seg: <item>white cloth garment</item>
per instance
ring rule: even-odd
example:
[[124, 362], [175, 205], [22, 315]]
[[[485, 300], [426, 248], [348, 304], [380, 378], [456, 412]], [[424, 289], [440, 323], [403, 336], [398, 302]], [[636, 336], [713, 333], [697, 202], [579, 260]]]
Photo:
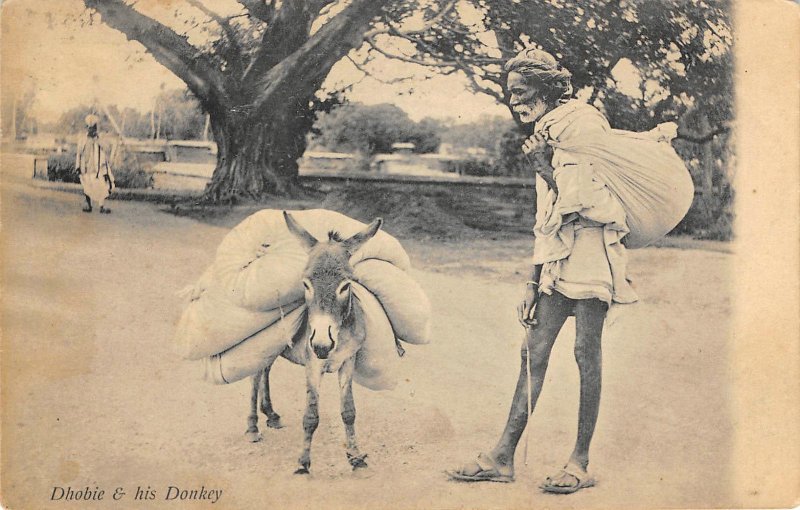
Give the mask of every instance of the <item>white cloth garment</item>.
[[115, 187], [114, 177], [111, 171], [105, 152], [101, 146], [98, 138], [88, 136], [81, 139], [78, 144], [76, 158], [76, 167], [80, 172], [80, 180], [85, 193], [91, 200], [93, 206], [103, 206], [106, 198]]

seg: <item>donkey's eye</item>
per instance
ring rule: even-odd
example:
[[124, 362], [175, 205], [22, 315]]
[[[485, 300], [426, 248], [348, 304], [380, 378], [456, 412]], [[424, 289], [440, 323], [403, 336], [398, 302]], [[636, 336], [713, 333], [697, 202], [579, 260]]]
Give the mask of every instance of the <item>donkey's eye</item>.
[[351, 281], [344, 281], [338, 287], [336, 292], [339, 299], [343, 299], [348, 296], [351, 288]]
[[313, 288], [311, 282], [306, 278], [305, 277], [302, 281], [303, 284], [306, 297], [308, 298], [313, 295]]

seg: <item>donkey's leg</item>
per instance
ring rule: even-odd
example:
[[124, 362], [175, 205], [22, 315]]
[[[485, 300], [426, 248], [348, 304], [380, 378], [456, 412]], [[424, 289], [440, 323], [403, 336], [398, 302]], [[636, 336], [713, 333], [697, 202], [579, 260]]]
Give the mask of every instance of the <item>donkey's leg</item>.
[[354, 357], [344, 363], [340, 369], [338, 374], [339, 378], [340, 394], [341, 414], [345, 428], [346, 436], [346, 452], [347, 458], [354, 470], [360, 468], [368, 467], [365, 459], [368, 455], [360, 453], [357, 445], [354, 426], [356, 414], [352, 390], [352, 385], [354, 366]]
[[246, 431], [246, 437], [249, 442], [258, 442], [261, 438], [257, 425], [258, 421], [257, 407], [258, 401], [258, 392], [261, 380], [264, 374], [261, 370], [251, 377], [252, 386], [250, 404], [250, 413], [248, 417], [248, 427]]
[[274, 410], [271, 401], [269, 379], [271, 367], [274, 362], [274, 359], [268, 363], [263, 372], [261, 391], [260, 411], [267, 417], [267, 426], [271, 428], [278, 429], [283, 428], [280, 415], [278, 415]]
[[319, 421], [318, 404], [320, 383], [324, 367], [322, 363], [317, 360], [309, 360], [306, 366], [307, 398], [307, 407], [303, 418], [304, 440], [303, 450], [298, 460], [299, 466], [294, 474], [308, 474], [311, 463], [311, 446], [313, 435], [317, 428]]

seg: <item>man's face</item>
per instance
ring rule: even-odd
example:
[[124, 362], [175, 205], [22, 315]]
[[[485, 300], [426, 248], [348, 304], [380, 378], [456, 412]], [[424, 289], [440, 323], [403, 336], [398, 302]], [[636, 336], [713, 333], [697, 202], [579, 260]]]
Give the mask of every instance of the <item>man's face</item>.
[[507, 87], [510, 92], [510, 104], [513, 110], [519, 117], [521, 122], [526, 123], [532, 123], [539, 119], [547, 110], [547, 106], [541, 95], [537, 89], [528, 85], [523, 75], [517, 72], [509, 72], [507, 80]]

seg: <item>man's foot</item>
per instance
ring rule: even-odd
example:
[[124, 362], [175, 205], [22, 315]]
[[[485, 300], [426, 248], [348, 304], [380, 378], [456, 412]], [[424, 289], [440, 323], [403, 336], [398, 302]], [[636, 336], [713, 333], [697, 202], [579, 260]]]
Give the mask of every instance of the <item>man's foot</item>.
[[111, 210], [102, 206], [101, 205], [99, 212], [102, 214], [110, 214], [111, 212]]
[[576, 492], [581, 489], [594, 486], [596, 482], [594, 478], [584, 469], [579, 465], [571, 461], [557, 474], [552, 477], [547, 477], [540, 487], [545, 492], [560, 494], [570, 494]]
[[89, 213], [93, 212], [92, 211], [92, 207], [90, 206], [85, 206], [82, 208], [82, 212]]
[[484, 481], [505, 483], [514, 482], [513, 466], [500, 465], [488, 455], [482, 453], [477, 456], [476, 460], [458, 469], [444, 472], [453, 480], [469, 482], [477, 482]]

